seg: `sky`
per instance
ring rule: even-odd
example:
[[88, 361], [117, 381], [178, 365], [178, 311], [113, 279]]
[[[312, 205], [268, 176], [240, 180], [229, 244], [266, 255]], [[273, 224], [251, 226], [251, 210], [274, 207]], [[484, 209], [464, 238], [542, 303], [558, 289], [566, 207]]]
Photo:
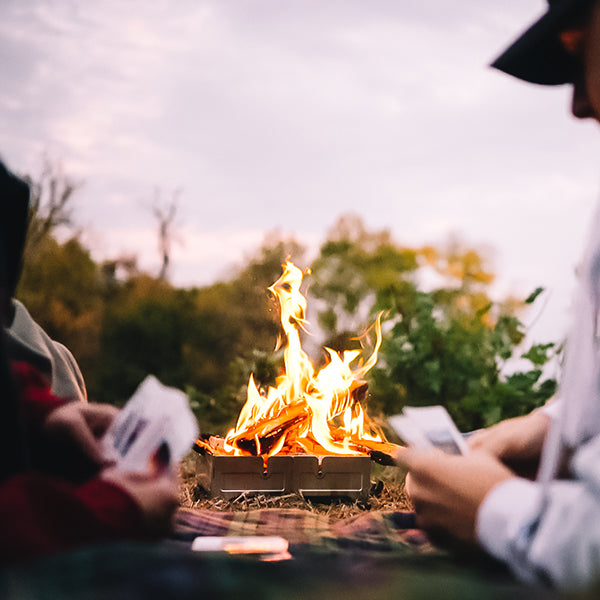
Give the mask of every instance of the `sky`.
[[292, 236], [310, 249], [316, 249], [341, 214], [358, 214], [370, 230], [389, 229], [397, 242], [406, 245], [442, 244], [453, 236], [485, 253], [497, 277], [494, 294], [524, 296], [540, 285], [548, 290], [524, 318], [533, 341], [557, 341], [566, 331], [575, 270], [598, 194], [598, 137], [595, 124], [570, 117], [568, 87], [549, 88], [520, 82], [487, 66], [505, 46], [544, 10], [545, 0], [427, 0], [102, 0], [0, 0], [0, 64], [0, 156], [16, 173], [39, 173], [45, 155], [81, 184], [74, 199], [74, 218], [97, 259], [135, 253], [142, 267], [158, 272], [160, 265], [152, 201], [167, 202], [178, 194], [171, 278], [177, 286], [205, 285], [227, 276], [275, 232]]

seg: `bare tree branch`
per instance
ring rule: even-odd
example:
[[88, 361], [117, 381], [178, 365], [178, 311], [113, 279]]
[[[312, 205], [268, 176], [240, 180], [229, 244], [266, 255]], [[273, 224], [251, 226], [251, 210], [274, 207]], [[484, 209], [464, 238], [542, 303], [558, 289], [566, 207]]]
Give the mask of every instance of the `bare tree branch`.
[[30, 248], [34, 247], [46, 236], [52, 233], [60, 226], [72, 226], [72, 201], [74, 192], [81, 187], [81, 183], [75, 181], [63, 173], [61, 162], [53, 162], [45, 156], [41, 173], [37, 178], [27, 174], [22, 176], [30, 187], [30, 213], [28, 231], [28, 244]]
[[181, 190], [179, 189], [174, 191], [171, 200], [163, 205], [160, 203], [158, 190], [156, 191], [154, 203], [152, 209], [153, 214], [157, 221], [158, 227], [158, 247], [161, 258], [161, 268], [159, 274], [159, 279], [166, 280], [168, 276], [171, 262], [171, 252], [173, 243], [177, 238], [174, 229], [174, 220], [177, 213], [179, 198], [181, 194]]

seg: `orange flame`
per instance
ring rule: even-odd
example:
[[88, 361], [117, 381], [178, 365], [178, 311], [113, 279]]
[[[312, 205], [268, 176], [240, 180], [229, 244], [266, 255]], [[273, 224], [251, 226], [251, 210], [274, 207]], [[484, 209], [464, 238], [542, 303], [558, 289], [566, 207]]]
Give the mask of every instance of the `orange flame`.
[[365, 375], [376, 363], [381, 340], [380, 315], [375, 322], [376, 344], [369, 358], [353, 367], [361, 355], [359, 350], [344, 351], [341, 355], [327, 347], [328, 363], [316, 373], [313, 364], [301, 347], [300, 329], [306, 330], [306, 300], [300, 291], [303, 275], [301, 270], [289, 261], [284, 265], [284, 273], [269, 289], [279, 300], [282, 327], [287, 341], [284, 351], [284, 373], [276, 379], [276, 387], [270, 387], [266, 393], [260, 393], [251, 375], [248, 385], [247, 400], [239, 415], [236, 427], [227, 433], [221, 453], [236, 455], [260, 455], [266, 457], [281, 453], [299, 453], [345, 455], [365, 455], [371, 450], [387, 446], [384, 435], [364, 411], [360, 403], [360, 396], [366, 393]]

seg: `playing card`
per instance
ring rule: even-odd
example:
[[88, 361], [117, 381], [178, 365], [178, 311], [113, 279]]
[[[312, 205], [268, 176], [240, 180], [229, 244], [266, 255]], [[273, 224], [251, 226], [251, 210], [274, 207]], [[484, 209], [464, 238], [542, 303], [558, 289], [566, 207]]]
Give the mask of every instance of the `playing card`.
[[437, 448], [449, 454], [459, 455], [468, 453], [468, 446], [444, 406], [427, 406], [425, 407], [405, 407], [402, 414], [390, 417], [388, 421], [392, 427], [407, 444], [419, 449]]
[[185, 455], [199, 434], [197, 422], [189, 407], [187, 396], [179, 390], [165, 386], [153, 376], [148, 376], [142, 383], [108, 429], [102, 440], [103, 449], [107, 460], [113, 461], [121, 471], [154, 471], [171, 467]]

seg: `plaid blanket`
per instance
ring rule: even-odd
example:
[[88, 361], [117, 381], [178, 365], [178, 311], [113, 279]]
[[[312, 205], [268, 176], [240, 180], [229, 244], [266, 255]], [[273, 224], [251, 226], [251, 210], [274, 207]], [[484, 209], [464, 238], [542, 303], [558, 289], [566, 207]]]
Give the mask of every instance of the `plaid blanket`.
[[[178, 512], [175, 538], [158, 544], [124, 543], [95, 546], [57, 555], [21, 567], [0, 571], [0, 598], [8, 600], [149, 600], [215, 598], [243, 598], [247, 600], [365, 600], [445, 598], [451, 600], [571, 600], [543, 589], [533, 589], [518, 583], [496, 564], [462, 558], [434, 547], [422, 532], [414, 529], [414, 519], [410, 513], [370, 512], [330, 523], [326, 516], [299, 509], [264, 509], [245, 512], [220, 512], [183, 509]], [[212, 556], [190, 551], [190, 541], [198, 535], [265, 535], [282, 534], [289, 540], [294, 560], [266, 562], [241, 556]], [[595, 600], [599, 595], [593, 594], [577, 600]]]
[[190, 540], [197, 536], [235, 536], [280, 535], [288, 540], [291, 552], [304, 550], [329, 552], [342, 551], [381, 552], [401, 554], [415, 553], [420, 554], [437, 554], [441, 552], [430, 543], [424, 532], [415, 528], [414, 514], [409, 512], [369, 512], [330, 523], [328, 516], [301, 509], [266, 509], [230, 512], [217, 512], [209, 510], [180, 509], [176, 515], [175, 538], [183, 541]]

